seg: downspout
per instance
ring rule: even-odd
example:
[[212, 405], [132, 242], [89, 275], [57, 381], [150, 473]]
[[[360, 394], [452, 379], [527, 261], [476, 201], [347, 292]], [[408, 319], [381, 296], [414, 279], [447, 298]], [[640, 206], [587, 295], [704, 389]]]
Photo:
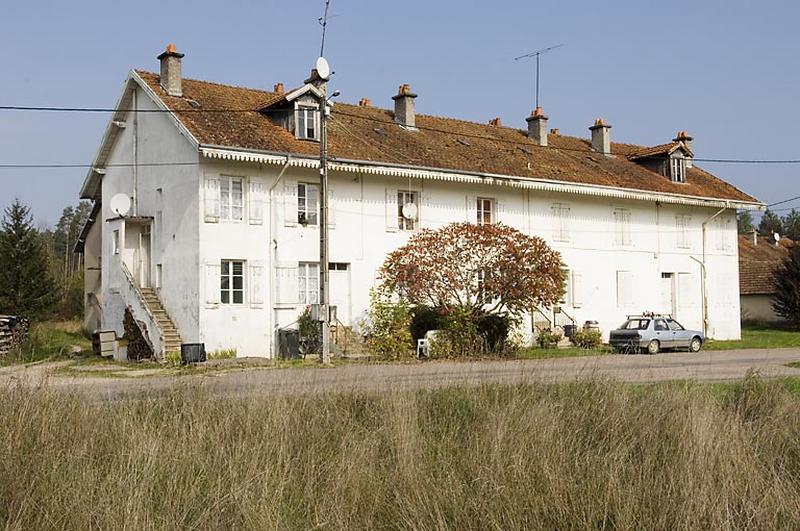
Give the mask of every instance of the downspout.
[[703, 300], [702, 307], [703, 329], [704, 335], [708, 335], [708, 303], [706, 289], [707, 278], [706, 259], [706, 244], [707, 224], [715, 219], [728, 209], [728, 203], [726, 200], [726, 206], [722, 208], [702, 223], [702, 261], [698, 261], [695, 257], [690, 257], [700, 263], [702, 276], [701, 281], [702, 298]]
[[132, 95], [133, 121], [132, 147], [133, 149], [133, 191], [132, 195], [133, 211], [133, 216], [138, 216], [138, 109], [137, 90], [134, 88]]
[[277, 330], [278, 322], [278, 316], [275, 307], [274, 295], [277, 282], [277, 271], [276, 267], [277, 255], [277, 226], [275, 208], [275, 189], [281, 181], [290, 163], [291, 158], [287, 155], [286, 160], [277, 178], [273, 184], [269, 189], [269, 198], [270, 212], [269, 219], [270, 251], [269, 257], [270, 283], [269, 296], [268, 298], [272, 324], [271, 329], [270, 349], [274, 359], [277, 344], [275, 331]]

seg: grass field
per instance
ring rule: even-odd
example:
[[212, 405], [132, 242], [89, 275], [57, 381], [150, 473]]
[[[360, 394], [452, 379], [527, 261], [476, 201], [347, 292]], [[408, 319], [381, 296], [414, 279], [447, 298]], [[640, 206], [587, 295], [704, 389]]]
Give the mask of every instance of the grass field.
[[21, 348], [11, 352], [8, 356], [0, 359], [0, 364], [26, 363], [59, 357], [70, 356], [78, 351], [91, 352], [91, 343], [81, 331], [81, 321], [48, 321], [32, 324], [29, 336]]
[[73, 528], [136, 529], [767, 529], [800, 527], [800, 402], [796, 386], [750, 378], [741, 383], [710, 386], [682, 383], [647, 386], [595, 383], [549, 386], [490, 386], [409, 392], [313, 394], [290, 397], [254, 396], [247, 398], [214, 397], [195, 387], [183, 387], [163, 396], [151, 395], [129, 400], [89, 401], [43, 388], [10, 387], [0, 390], [0, 526], [15, 529]]
[[753, 348], [781, 348], [800, 347], [800, 331], [761, 326], [749, 325], [742, 326], [742, 339], [738, 341], [721, 341], [709, 340], [703, 348], [709, 350], [750, 349]]

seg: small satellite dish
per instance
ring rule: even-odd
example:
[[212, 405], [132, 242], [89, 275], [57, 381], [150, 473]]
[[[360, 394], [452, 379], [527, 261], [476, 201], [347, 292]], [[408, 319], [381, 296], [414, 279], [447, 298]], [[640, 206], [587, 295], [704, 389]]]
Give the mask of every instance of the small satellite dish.
[[128, 212], [131, 206], [131, 200], [129, 196], [123, 193], [118, 193], [111, 198], [110, 205], [111, 211], [115, 213], [121, 217], [124, 217]]
[[317, 72], [321, 79], [326, 80], [330, 79], [330, 67], [327, 61], [324, 57], [319, 57], [316, 62], [316, 68]]
[[780, 234], [777, 232], [776, 231], [773, 235], [773, 237], [776, 243], [779, 243], [780, 241]]
[[409, 220], [416, 220], [418, 212], [418, 207], [413, 203], [407, 203], [403, 205], [402, 211], [403, 217]]

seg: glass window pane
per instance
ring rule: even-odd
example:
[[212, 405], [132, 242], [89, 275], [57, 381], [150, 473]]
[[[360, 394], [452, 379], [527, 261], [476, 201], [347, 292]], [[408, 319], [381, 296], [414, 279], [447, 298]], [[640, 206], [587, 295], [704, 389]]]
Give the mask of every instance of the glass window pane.
[[233, 303], [236, 304], [241, 304], [244, 302], [244, 298], [243, 291], [234, 291], [233, 294]]
[[229, 273], [230, 261], [224, 260], [221, 263], [222, 276], [227, 276]]
[[223, 304], [227, 304], [230, 302], [229, 293], [228, 291], [222, 291], [221, 294], [221, 301]]
[[235, 290], [239, 290], [243, 289], [243, 277], [241, 276], [234, 276], [232, 280], [233, 287]]
[[233, 266], [233, 274], [235, 275], [239, 275], [241, 276], [243, 272], [243, 262], [239, 261], [232, 262]]

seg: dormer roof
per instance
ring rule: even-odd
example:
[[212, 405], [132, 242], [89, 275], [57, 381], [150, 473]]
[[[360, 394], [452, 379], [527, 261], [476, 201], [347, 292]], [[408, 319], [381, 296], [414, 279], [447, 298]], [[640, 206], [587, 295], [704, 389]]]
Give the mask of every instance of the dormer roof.
[[628, 160], [634, 161], [649, 158], [654, 158], [658, 157], [663, 158], [670, 158], [676, 151], [681, 151], [686, 157], [693, 158], [694, 156], [693, 152], [682, 142], [672, 142], [655, 146], [642, 148], [627, 155]]

